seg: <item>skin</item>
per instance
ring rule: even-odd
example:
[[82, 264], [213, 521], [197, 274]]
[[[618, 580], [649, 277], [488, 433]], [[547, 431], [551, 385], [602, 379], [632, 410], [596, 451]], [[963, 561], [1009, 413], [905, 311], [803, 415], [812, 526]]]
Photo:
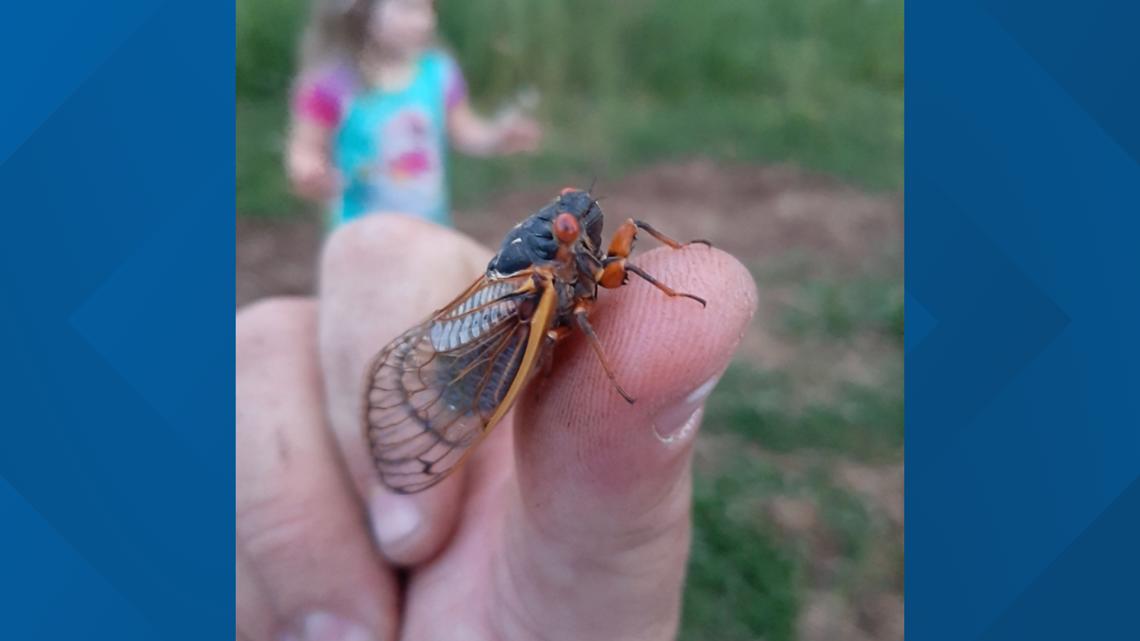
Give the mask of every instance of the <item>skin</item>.
[[[377, 4], [368, 28], [373, 40], [362, 56], [362, 69], [376, 87], [391, 91], [400, 90], [412, 80], [417, 57], [430, 44], [436, 28], [436, 15], [431, 0], [384, 0]], [[531, 152], [537, 149], [542, 137], [541, 127], [533, 120], [516, 113], [494, 120], [485, 119], [474, 111], [465, 98], [449, 110], [446, 124], [450, 143], [460, 152], [475, 156], [489, 156]], [[331, 144], [335, 130], [309, 120], [296, 120], [292, 123], [286, 154], [286, 169], [292, 188], [299, 196], [316, 201], [324, 201], [339, 192], [343, 180], [332, 163]]]
[[590, 317], [624, 387], [638, 398], [632, 406], [618, 395], [582, 337], [573, 335], [557, 347], [553, 372], [525, 389], [518, 404], [456, 474], [427, 492], [399, 496], [383, 490], [371, 465], [358, 414], [366, 361], [390, 339], [450, 299], [481, 273], [492, 252], [456, 232], [397, 215], [368, 216], [339, 228], [325, 246], [319, 299], [274, 299], [253, 304], [237, 313], [237, 637], [252, 641], [315, 640], [665, 640], [675, 637], [690, 534], [690, 458], [704, 399], [726, 366], [755, 309], [758, 294], [747, 270], [728, 254], [701, 246], [656, 249], [635, 257], [636, 263], [673, 286], [709, 299], [707, 310], [686, 299], [671, 299], [637, 278], [618, 291], [603, 291]]

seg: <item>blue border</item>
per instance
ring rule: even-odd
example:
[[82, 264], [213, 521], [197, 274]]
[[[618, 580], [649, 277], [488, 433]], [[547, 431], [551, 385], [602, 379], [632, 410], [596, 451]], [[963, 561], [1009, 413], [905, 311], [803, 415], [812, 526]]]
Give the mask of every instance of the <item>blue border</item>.
[[234, 6], [232, 2], [64, 2], [6, 4], [0, 26], [3, 96], [0, 102], [0, 208], [3, 223], [0, 275], [4, 415], [0, 424], [0, 609], [5, 613], [2, 638], [219, 639], [233, 635], [233, 501], [234, 109]]
[[[907, 626], [910, 639], [1126, 638], [1135, 628], [1135, 577], [1140, 575], [1140, 409], [1138, 264], [1140, 56], [1133, 42], [1138, 6], [1102, 1], [1079, 4], [1054, 2], [912, 3], [907, 14]], [[0, 32], [6, 98], [0, 101], [0, 190], [4, 227], [0, 256], [4, 418], [0, 425], [0, 600], [7, 615], [4, 638], [210, 639], [228, 637], [233, 629], [232, 517], [233, 103], [233, 3], [113, 2], [18, 3], [6, 8]]]
[[1140, 49], [1135, 44], [1140, 4], [1102, 1], [1083, 3], [999, 0], [961, 3], [910, 3], [907, 8], [906, 181], [906, 396], [906, 619], [908, 639], [1135, 639], [1140, 527], [1140, 248]]

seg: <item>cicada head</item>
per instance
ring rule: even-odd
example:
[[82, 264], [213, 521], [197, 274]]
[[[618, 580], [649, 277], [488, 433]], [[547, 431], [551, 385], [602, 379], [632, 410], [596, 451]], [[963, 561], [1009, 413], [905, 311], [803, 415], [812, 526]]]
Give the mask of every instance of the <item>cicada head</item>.
[[555, 203], [557, 210], [574, 216], [589, 242], [590, 247], [596, 249], [602, 246], [602, 232], [604, 220], [603, 213], [595, 198], [587, 191], [568, 187], [563, 189]]
[[503, 275], [512, 274], [537, 265], [566, 260], [566, 257], [575, 253], [579, 242], [584, 243], [597, 256], [600, 250], [603, 221], [602, 211], [596, 200], [586, 191], [570, 188], [566, 188], [550, 203], [520, 223], [506, 236], [498, 252], [488, 265], [488, 273]]

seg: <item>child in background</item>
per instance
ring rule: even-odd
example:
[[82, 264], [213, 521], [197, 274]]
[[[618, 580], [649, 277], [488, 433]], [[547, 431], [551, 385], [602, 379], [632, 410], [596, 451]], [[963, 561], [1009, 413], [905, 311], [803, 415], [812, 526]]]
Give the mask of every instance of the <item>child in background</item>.
[[432, 0], [319, 0], [306, 34], [301, 73], [294, 90], [291, 132], [285, 161], [292, 188], [305, 198], [331, 203], [333, 225], [376, 211], [396, 211], [420, 216], [442, 225], [451, 225], [445, 178], [445, 158], [448, 139], [460, 152], [480, 156], [533, 151], [542, 134], [538, 124], [517, 112], [491, 122], [478, 116], [469, 105], [465, 81], [455, 61], [434, 44], [436, 17]]

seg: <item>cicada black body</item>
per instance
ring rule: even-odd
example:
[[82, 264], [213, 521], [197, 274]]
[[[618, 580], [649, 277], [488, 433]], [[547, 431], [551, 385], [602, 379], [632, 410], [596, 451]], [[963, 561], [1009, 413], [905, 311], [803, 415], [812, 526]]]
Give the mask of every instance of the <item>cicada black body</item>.
[[640, 228], [675, 249], [683, 246], [641, 221], [628, 219], [620, 226], [607, 250], [602, 249], [603, 212], [588, 191], [566, 188], [553, 201], [512, 228], [482, 277], [447, 305], [392, 341], [372, 359], [365, 381], [364, 424], [373, 460], [384, 483], [396, 492], [413, 493], [427, 489], [444, 479], [504, 416], [541, 364], [549, 364], [556, 343], [576, 328], [585, 334], [619, 393], [629, 402], [634, 401], [617, 383], [587, 316], [600, 286], [613, 289], [626, 283], [630, 272], [645, 279], [670, 296], [688, 297], [704, 305], [704, 299], [672, 290], [627, 261]]

